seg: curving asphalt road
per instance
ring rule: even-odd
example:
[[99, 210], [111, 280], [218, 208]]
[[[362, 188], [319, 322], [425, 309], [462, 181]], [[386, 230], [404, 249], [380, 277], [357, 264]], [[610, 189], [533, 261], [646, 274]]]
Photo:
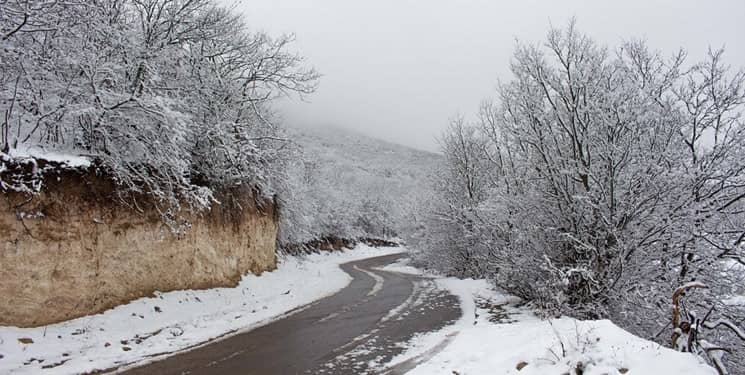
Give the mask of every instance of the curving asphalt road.
[[403, 350], [403, 343], [409, 340], [413, 335], [438, 329], [456, 320], [461, 314], [457, 298], [440, 289], [435, 288], [431, 280], [422, 277], [375, 269], [405, 257], [403, 253], [352, 262], [342, 265], [342, 269], [353, 277], [351, 283], [337, 294], [320, 300], [289, 316], [248, 332], [228, 337], [186, 352], [180, 353], [162, 360], [124, 371], [125, 374], [351, 374], [380, 373], [387, 362]]

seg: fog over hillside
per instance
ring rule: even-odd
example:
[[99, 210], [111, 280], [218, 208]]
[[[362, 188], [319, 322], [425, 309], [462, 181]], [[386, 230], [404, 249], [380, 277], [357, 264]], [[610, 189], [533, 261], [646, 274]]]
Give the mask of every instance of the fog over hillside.
[[311, 128], [289, 128], [288, 132], [293, 140], [301, 145], [307, 155], [311, 155], [322, 162], [332, 162], [342, 168], [346, 167], [358, 169], [371, 175], [382, 176], [387, 178], [400, 177], [417, 179], [433, 169], [441, 159], [441, 155], [390, 142], [353, 131], [336, 127], [313, 127]]
[[[441, 155], [396, 144], [370, 137], [348, 130], [330, 127], [312, 128], [288, 128], [288, 135], [299, 148], [297, 159], [290, 168], [290, 187], [291, 194], [287, 194], [286, 217], [295, 224], [284, 225], [282, 241], [286, 243], [300, 243], [314, 239], [319, 235], [350, 238], [369, 236], [401, 237], [412, 233], [417, 222], [415, 208], [419, 199], [429, 196], [430, 186], [429, 180], [441, 159]], [[296, 217], [287, 215], [287, 211], [297, 213]], [[309, 212], [313, 215], [298, 215]]]
[[572, 16], [577, 17], [583, 30], [605, 44], [615, 44], [623, 40], [640, 38], [648, 41], [651, 47], [668, 52], [683, 46], [694, 60], [705, 56], [708, 47], [727, 47], [729, 64], [740, 65], [745, 59], [745, 46], [737, 35], [745, 35], [745, 2], [738, 0], [716, 0], [704, 2], [695, 0], [659, 1], [630, 0], [614, 2], [577, 0], [553, 1], [393, 1], [354, 2], [339, 0], [306, 1], [302, 0], [221, 0], [225, 4], [234, 5], [246, 18], [253, 28], [276, 34], [294, 32], [297, 36], [296, 48], [323, 76], [317, 92], [305, 101], [281, 100], [278, 104], [289, 123], [305, 126], [332, 124], [396, 142], [430, 150], [438, 150], [435, 137], [447, 127], [448, 118], [460, 113], [468, 118], [478, 110], [479, 102], [495, 93], [499, 81], [508, 80], [511, 75], [508, 62], [517, 39], [526, 42], [541, 40], [550, 24], [561, 25]]

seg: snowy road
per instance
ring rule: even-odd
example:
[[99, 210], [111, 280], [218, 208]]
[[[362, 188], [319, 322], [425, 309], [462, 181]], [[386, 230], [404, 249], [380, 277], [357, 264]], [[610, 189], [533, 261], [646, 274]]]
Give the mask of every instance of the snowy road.
[[395, 261], [405, 255], [395, 254], [352, 262], [342, 265], [342, 269], [353, 277], [352, 283], [336, 294], [316, 302], [298, 313], [243, 334], [235, 335], [184, 353], [126, 371], [126, 374], [298, 374], [306, 373], [321, 374], [377, 373], [392, 358], [404, 350], [402, 344], [418, 333], [433, 331], [453, 322], [460, 316], [458, 298], [441, 289], [435, 288], [432, 280], [415, 275], [384, 271], [377, 268]]

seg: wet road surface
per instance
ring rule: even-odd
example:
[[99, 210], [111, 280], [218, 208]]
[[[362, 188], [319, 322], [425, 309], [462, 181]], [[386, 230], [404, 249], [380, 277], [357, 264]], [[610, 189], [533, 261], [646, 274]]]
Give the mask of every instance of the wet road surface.
[[354, 278], [349, 285], [335, 295], [322, 299], [294, 314], [250, 331], [225, 338], [198, 348], [169, 357], [157, 362], [124, 371], [125, 374], [378, 374], [389, 360], [404, 350], [404, 343], [416, 334], [435, 330], [453, 322], [461, 315], [458, 299], [445, 291], [436, 288], [431, 280], [418, 276], [375, 269], [396, 261], [406, 255], [396, 254], [347, 263], [340, 267]]

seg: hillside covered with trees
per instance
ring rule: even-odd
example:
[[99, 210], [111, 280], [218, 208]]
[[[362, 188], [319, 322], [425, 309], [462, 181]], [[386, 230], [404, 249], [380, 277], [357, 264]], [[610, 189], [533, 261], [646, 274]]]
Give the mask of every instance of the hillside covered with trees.
[[408, 238], [416, 234], [420, 228], [418, 205], [426, 197], [430, 196], [431, 177], [435, 170], [440, 155], [386, 142], [337, 128], [319, 128], [301, 129], [289, 128], [288, 133], [297, 145], [297, 157], [288, 166], [288, 193], [280, 195], [280, 209], [282, 213], [279, 240], [281, 246], [304, 244], [320, 238], [341, 238], [345, 239], [374, 238], [383, 239]]

